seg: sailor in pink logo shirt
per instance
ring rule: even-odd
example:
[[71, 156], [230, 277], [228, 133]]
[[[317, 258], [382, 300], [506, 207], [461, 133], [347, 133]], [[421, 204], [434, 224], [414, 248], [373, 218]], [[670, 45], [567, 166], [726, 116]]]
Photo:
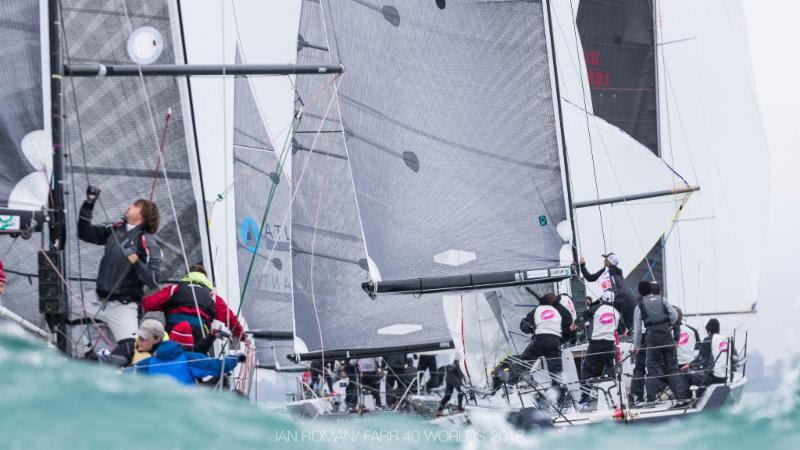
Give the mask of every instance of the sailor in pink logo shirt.
[[539, 303], [520, 323], [520, 328], [523, 333], [533, 334], [533, 341], [523, 352], [520, 357], [525, 360], [534, 361], [541, 357], [545, 358], [547, 370], [554, 375], [562, 371], [561, 350], [561, 340], [574, 326], [574, 322], [570, 313], [565, 306], [560, 303], [557, 295], [549, 293], [539, 298]]
[[615, 334], [619, 328], [620, 316], [614, 305], [615, 296], [611, 290], [606, 290], [597, 301], [588, 304], [589, 309], [584, 314], [584, 319], [592, 319], [591, 337], [585, 358], [582, 365], [580, 378], [584, 388], [582, 393], [581, 402], [585, 404], [589, 403], [589, 385], [586, 380], [604, 375], [611, 376], [614, 367], [616, 350], [615, 343]]

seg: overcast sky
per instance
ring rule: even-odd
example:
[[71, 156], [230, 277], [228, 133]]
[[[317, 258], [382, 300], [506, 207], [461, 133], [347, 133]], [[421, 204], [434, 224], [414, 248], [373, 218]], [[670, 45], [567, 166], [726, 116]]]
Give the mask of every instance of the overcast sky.
[[761, 280], [757, 332], [753, 337], [760, 350], [770, 359], [800, 350], [797, 342], [800, 337], [800, 295], [797, 290], [795, 261], [800, 251], [800, 240], [797, 233], [800, 216], [800, 160], [798, 127], [800, 123], [800, 113], [796, 107], [800, 102], [800, 93], [796, 86], [796, 78], [800, 72], [800, 60], [794, 52], [796, 18], [800, 13], [800, 2], [788, 0], [743, 0], [746, 13], [756, 87], [770, 151], [770, 216], [767, 221], [768, 240]]

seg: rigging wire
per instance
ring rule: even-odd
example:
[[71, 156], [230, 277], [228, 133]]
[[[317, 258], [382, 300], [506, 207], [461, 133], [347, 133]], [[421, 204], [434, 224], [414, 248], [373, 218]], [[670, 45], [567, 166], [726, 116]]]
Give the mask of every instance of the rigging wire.
[[[184, 242], [179, 219], [168, 177], [165, 160], [161, 167], [170, 206], [173, 216], [186, 272], [188, 274], [190, 268]], [[149, 122], [151, 126], [155, 144], [155, 149], [159, 158], [162, 154], [159, 145], [159, 137], [147, 87], [140, 65], [138, 65], [140, 79], [149, 118]], [[191, 289], [192, 295], [196, 310], [202, 337], [206, 338], [206, 333], [205, 328], [201, 325], [204, 323], [200, 314], [200, 309], [195, 290]], [[127, 20], [129, 31], [132, 34], [134, 30], [133, 23], [128, 10], [126, 0], [122, 0], [123, 11]]]
[[[595, 187], [596, 199], [599, 203], [600, 198], [597, 171], [593, 147], [592, 136], [590, 128], [590, 123], [585, 89], [581, 89], [586, 122], [586, 129], [588, 136], [589, 147], [593, 171], [593, 175]], [[576, 17], [573, 4], [573, 0], [569, 0], [570, 6], [570, 10], [572, 15], [571, 22], [573, 25], [573, 32], [576, 48], [576, 56], [578, 61], [580, 61], [581, 56], [579, 52], [580, 45], [578, 36], [577, 23], [574, 19]], [[598, 210], [600, 221], [601, 234], [603, 242], [604, 253], [608, 252], [607, 247], [602, 207], [598, 204]], [[581, 75], [581, 80], [584, 78]]]

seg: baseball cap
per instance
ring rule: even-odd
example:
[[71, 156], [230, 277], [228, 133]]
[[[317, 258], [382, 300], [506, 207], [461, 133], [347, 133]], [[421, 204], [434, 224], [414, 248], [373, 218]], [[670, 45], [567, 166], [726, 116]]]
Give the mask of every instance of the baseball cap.
[[615, 253], [612, 252], [607, 254], [603, 254], [602, 256], [610, 261], [612, 265], [617, 265], [619, 264], [619, 260]]
[[137, 336], [143, 339], [150, 339], [156, 337], [163, 336], [165, 332], [164, 327], [162, 323], [156, 320], [152, 319], [147, 319], [142, 322], [138, 331]]
[[607, 290], [602, 293], [601, 298], [602, 301], [608, 303], [613, 303], [615, 298], [614, 294], [611, 290]]

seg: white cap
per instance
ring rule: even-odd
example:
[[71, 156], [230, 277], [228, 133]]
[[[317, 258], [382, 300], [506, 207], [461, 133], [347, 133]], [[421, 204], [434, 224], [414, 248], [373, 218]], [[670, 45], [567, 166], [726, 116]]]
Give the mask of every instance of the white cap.
[[609, 261], [612, 265], [617, 266], [619, 263], [619, 259], [613, 252], [603, 255], [602, 256], [609, 260]]
[[607, 290], [602, 293], [601, 298], [602, 301], [608, 303], [613, 303], [615, 298], [614, 294], [611, 290]]

